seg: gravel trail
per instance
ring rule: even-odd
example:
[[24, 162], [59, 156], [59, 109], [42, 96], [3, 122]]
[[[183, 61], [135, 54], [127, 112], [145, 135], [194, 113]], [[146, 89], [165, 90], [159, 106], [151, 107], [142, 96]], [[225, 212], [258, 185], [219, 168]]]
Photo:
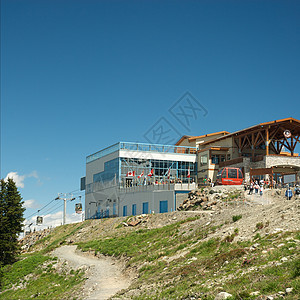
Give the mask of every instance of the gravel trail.
[[55, 256], [68, 262], [69, 266], [75, 269], [88, 267], [89, 269], [87, 279], [84, 286], [82, 294], [82, 298], [88, 300], [108, 299], [114, 295], [120, 290], [128, 288], [130, 284], [130, 279], [126, 277], [122, 274], [122, 267], [120, 263], [108, 257], [98, 258], [81, 252], [75, 249], [78, 247], [75, 245], [67, 245], [56, 249], [51, 253]]

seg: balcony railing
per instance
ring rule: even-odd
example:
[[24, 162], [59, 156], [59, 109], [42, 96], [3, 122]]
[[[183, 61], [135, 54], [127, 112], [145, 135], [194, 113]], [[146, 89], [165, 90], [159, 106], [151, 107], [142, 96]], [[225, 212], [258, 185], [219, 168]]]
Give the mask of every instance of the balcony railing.
[[240, 157], [226, 161], [220, 162], [219, 165], [220, 168], [223, 167], [229, 166], [235, 164], [243, 162], [243, 157]]
[[104, 156], [119, 150], [139, 151], [148, 152], [171, 153], [176, 154], [184, 154], [195, 155], [196, 153], [196, 147], [189, 147], [169, 145], [153, 144], [138, 143], [124, 142], [120, 142], [116, 144], [115, 144], [97, 152], [87, 157], [86, 160], [87, 163], [91, 162]]

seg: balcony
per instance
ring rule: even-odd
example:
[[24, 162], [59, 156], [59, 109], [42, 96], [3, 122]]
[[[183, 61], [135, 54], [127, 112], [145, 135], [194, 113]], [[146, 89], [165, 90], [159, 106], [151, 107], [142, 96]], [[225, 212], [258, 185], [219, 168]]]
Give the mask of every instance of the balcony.
[[195, 155], [196, 153], [196, 147], [189, 147], [169, 145], [153, 144], [138, 143], [126, 142], [120, 142], [115, 144], [97, 152], [91, 155], [87, 156], [86, 161], [86, 163], [89, 163], [113, 152], [121, 150], [137, 151], [146, 152], [170, 153], [177, 154], [182, 154]]

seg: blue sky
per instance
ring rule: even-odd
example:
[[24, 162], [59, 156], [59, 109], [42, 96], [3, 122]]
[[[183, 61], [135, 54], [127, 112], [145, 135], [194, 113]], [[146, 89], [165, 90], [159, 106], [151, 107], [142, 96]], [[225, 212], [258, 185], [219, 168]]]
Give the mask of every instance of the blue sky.
[[[235, 131], [262, 122], [291, 117], [299, 119], [300, 71], [300, 1], [129, 1], [59, 0], [1, 0], [1, 176], [5, 177], [10, 172], [17, 172], [25, 186], [20, 188], [24, 200], [33, 200], [35, 207], [27, 209], [25, 216], [31, 214], [57, 196], [58, 192], [70, 192], [79, 188], [79, 178], [85, 175], [85, 156], [120, 140], [146, 142], [145, 134], [162, 116], [181, 134], [198, 135], [222, 130]], [[188, 91], [208, 111], [192, 123], [188, 129], [179, 124], [169, 110]], [[68, 214], [73, 213], [74, 203], [68, 205]]]

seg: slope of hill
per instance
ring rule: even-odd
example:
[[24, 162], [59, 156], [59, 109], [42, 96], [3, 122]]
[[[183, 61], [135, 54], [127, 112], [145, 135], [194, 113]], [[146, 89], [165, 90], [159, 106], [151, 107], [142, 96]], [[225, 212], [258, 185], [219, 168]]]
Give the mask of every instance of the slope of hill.
[[[300, 199], [286, 200], [280, 190], [267, 190], [263, 197], [246, 195], [242, 190], [218, 188], [193, 191], [181, 207], [181, 211], [163, 214], [154, 214], [135, 217], [92, 220], [58, 227], [45, 237], [28, 237], [23, 242], [24, 252], [22, 256], [28, 258], [18, 262], [20, 265], [30, 259], [38, 257], [35, 270], [39, 274], [30, 271], [22, 272], [18, 269], [12, 285], [8, 283], [8, 276], [4, 275], [3, 291], [0, 295], [0, 299], [22, 299], [22, 291], [27, 290], [28, 297], [44, 299], [50, 295], [51, 299], [58, 298], [56, 292], [60, 287], [60, 299], [72, 297], [81, 299], [89, 294], [84, 284], [86, 277], [94, 275], [83, 268], [75, 270], [65, 264], [65, 260], [57, 262], [47, 256], [53, 249], [65, 244], [75, 244], [82, 250], [96, 257], [111, 256], [124, 264], [124, 271], [131, 283], [128, 287], [117, 293], [113, 298], [136, 299], [224, 299], [230, 294], [232, 299], [273, 299], [281, 296], [287, 299], [298, 299], [300, 266], [299, 253], [300, 234], [299, 227], [299, 211]], [[70, 283], [62, 286], [60, 282], [47, 286], [47, 294], [37, 293], [28, 289], [43, 275], [45, 279], [49, 274]]]

